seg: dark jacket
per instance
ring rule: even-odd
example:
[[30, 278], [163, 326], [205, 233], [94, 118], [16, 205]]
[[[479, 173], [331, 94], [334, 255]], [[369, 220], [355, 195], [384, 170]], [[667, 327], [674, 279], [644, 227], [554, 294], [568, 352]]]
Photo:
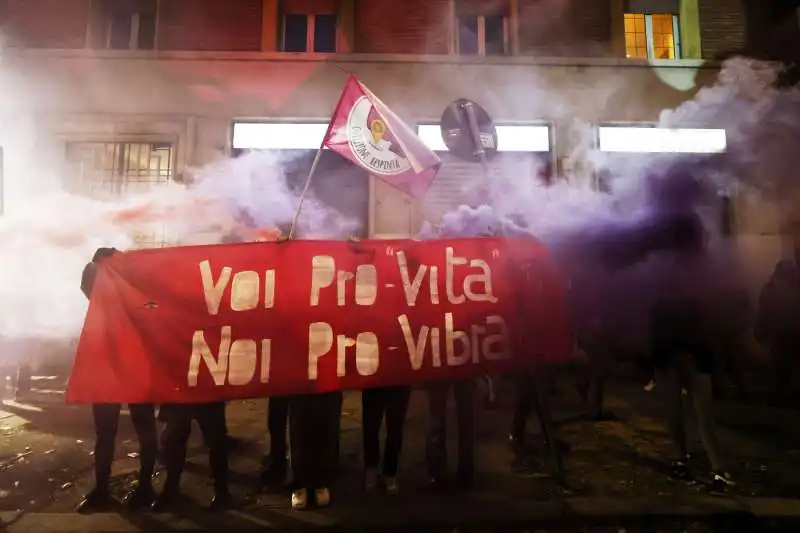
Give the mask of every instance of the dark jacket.
[[98, 248], [95, 253], [91, 261], [83, 269], [80, 288], [88, 300], [89, 300], [93, 289], [97, 274], [97, 268], [100, 261], [110, 256], [119, 251], [114, 248]]

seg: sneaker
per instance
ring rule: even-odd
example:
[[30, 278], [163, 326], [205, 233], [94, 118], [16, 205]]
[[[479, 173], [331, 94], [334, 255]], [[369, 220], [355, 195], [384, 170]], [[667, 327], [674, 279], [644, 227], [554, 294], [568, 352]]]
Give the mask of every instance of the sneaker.
[[390, 495], [395, 495], [399, 493], [399, 486], [397, 478], [393, 476], [389, 477], [386, 477], [384, 481], [386, 493]]
[[656, 385], [654, 380], [650, 380], [644, 388], [644, 391], [647, 392], [652, 392], [655, 388]]
[[327, 507], [330, 503], [331, 496], [328, 488], [322, 487], [324, 488], [319, 488], [314, 491], [315, 502], [318, 507]]
[[369, 493], [375, 492], [377, 490], [378, 480], [378, 475], [377, 470], [372, 468], [368, 468], [365, 473], [365, 491]]
[[301, 510], [306, 508], [308, 503], [308, 493], [307, 489], [299, 489], [292, 492], [291, 499], [291, 505], [292, 509]]
[[710, 490], [713, 492], [724, 492], [728, 489], [735, 486], [735, 483], [732, 479], [731, 475], [727, 472], [715, 471], [711, 471], [711, 479]]

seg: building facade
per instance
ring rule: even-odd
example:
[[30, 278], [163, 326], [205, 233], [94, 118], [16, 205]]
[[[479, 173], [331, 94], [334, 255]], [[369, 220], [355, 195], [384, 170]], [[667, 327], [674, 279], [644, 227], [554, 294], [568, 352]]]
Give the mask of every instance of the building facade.
[[[585, 178], [581, 153], [601, 136], [586, 141], [587, 123], [598, 133], [603, 126], [651, 127], [662, 110], [678, 106], [716, 79], [720, 58], [743, 51], [748, 42], [747, 0], [267, 0], [1, 0], [0, 13], [4, 36], [2, 118], [6, 209], [13, 209], [15, 189], [38, 156], [29, 146], [47, 145], [68, 162], [77, 191], [96, 196], [113, 195], [181, 182], [192, 168], [250, 149], [296, 151], [296, 177], [301, 180], [349, 73], [354, 74], [435, 146], [437, 124], [448, 102], [467, 97], [483, 105], [500, 127], [500, 153], [491, 170], [538, 178], [572, 173]], [[414, 202], [326, 152], [321, 162], [320, 178], [314, 192], [363, 222], [362, 235], [407, 235], [459, 202], [463, 183], [480, 170], [456, 160], [443, 151], [444, 167], [426, 201]], [[156, 245], [168, 237], [144, 236], [141, 245]], [[777, 238], [772, 255], [782, 246]]]

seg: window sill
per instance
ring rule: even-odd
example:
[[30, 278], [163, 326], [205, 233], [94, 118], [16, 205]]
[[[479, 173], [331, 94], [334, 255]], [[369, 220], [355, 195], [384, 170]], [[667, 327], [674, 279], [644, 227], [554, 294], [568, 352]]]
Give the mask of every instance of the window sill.
[[514, 56], [471, 56], [447, 55], [335, 53], [283, 52], [181, 51], [102, 50], [78, 49], [29, 49], [6, 47], [2, 55], [7, 57], [42, 58], [84, 58], [146, 60], [204, 60], [314, 62], [357, 63], [418, 63], [512, 65], [629, 67], [647, 66], [693, 68], [719, 68], [720, 61], [697, 59], [632, 59], [616, 57], [549, 57], [520, 55]]

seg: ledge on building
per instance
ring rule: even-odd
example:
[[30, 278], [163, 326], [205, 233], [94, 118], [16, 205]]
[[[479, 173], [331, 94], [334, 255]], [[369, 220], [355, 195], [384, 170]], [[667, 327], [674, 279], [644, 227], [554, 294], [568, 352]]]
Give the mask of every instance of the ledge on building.
[[306, 53], [267, 52], [187, 51], [132, 51], [76, 49], [29, 49], [9, 47], [2, 51], [2, 55], [35, 58], [39, 57], [150, 60], [166, 59], [173, 60], [267, 61], [286, 62], [377, 63], [417, 63], [483, 65], [535, 66], [620, 67], [699, 68], [718, 69], [721, 63], [715, 60], [691, 59], [668, 60], [662, 59], [631, 59], [615, 57], [547, 57], [522, 55], [518, 56], [484, 57], [447, 55], [387, 54], [328, 54]]

